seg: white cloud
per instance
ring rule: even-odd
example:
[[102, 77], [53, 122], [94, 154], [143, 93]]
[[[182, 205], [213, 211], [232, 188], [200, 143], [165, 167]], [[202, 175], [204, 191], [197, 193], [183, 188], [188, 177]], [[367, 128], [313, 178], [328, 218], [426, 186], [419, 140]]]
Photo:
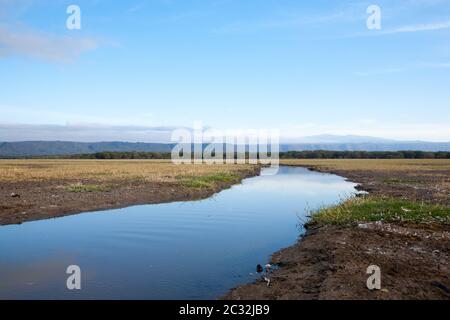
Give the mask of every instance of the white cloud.
[[423, 65], [430, 68], [442, 69], [445, 69], [450, 68], [450, 63], [427, 63]]
[[405, 72], [411, 71], [415, 71], [425, 69], [446, 69], [450, 68], [450, 63], [432, 63], [428, 62], [426, 63], [418, 63], [408, 66], [409, 67], [385, 68], [373, 69], [365, 71], [357, 71], [353, 73], [354, 75], [364, 77], [382, 75], [386, 75]]
[[[73, 122], [64, 125], [52, 124], [36, 124], [0, 123], [0, 142], [9, 141], [34, 141], [38, 140], [49, 141], [59, 140], [64, 141], [96, 142], [105, 141], [150, 142], [170, 143], [173, 130], [181, 128], [191, 130], [189, 127], [171, 126], [126, 125], [82, 122], [77, 123]], [[370, 118], [357, 118], [348, 123], [323, 124], [313, 123], [286, 124], [279, 128], [260, 128], [265, 130], [272, 129], [279, 129], [281, 141], [285, 143], [295, 143], [301, 141], [305, 137], [329, 134], [329, 135], [371, 137], [408, 141], [417, 141], [450, 142], [450, 128], [447, 123], [393, 123]], [[204, 126], [205, 130], [214, 128]]]
[[386, 68], [384, 69], [380, 69], [365, 71], [359, 71], [354, 73], [355, 75], [360, 76], [368, 76], [381, 75], [398, 73], [403, 72], [409, 70], [406, 68]]
[[214, 31], [218, 33], [238, 33], [242, 32], [247, 33], [278, 29], [283, 29], [298, 28], [313, 25], [324, 25], [345, 22], [351, 22], [360, 20], [364, 18], [364, 11], [360, 10], [359, 5], [350, 5], [342, 9], [334, 12], [307, 14], [299, 12], [284, 11], [275, 17], [258, 20], [249, 21], [249, 20], [235, 22], [215, 29]]
[[53, 141], [57, 140], [62, 141], [92, 142], [109, 141], [144, 142], [150, 142], [169, 143], [173, 130], [178, 129], [174, 127], [153, 127], [131, 126], [124, 126], [84, 124], [50, 125], [11, 124], [10, 124], [0, 124], [0, 142], [27, 141]]
[[81, 113], [73, 113], [61, 111], [50, 110], [39, 107], [21, 107], [4, 105], [0, 105], [0, 113], [2, 116], [3, 123], [12, 122], [6, 119], [22, 119], [23, 123], [38, 124], [35, 119], [41, 119], [45, 118], [47, 124], [58, 125], [66, 123], [71, 123], [90, 124], [112, 126], [126, 126], [130, 125], [147, 126], [151, 123], [152, 118], [152, 114], [148, 113], [125, 116], [96, 115]]
[[84, 52], [92, 50], [97, 47], [97, 43], [93, 39], [70, 36], [58, 36], [51, 34], [29, 30], [14, 31], [6, 27], [0, 26], [0, 58], [18, 55], [46, 61], [48, 62], [67, 63], [73, 62], [78, 56]]
[[145, 4], [144, 3], [140, 3], [138, 4], [137, 4], [131, 7], [126, 11], [129, 13], [133, 13], [139, 11], [140, 11], [145, 8]]
[[450, 21], [445, 21], [447, 22], [441, 22], [425, 24], [421, 24], [409, 26], [405, 26], [382, 32], [384, 34], [389, 34], [406, 33], [417, 32], [428, 31], [432, 31], [445, 29], [449, 29], [450, 27]]
[[326, 133], [336, 135], [345, 135], [368, 136], [388, 139], [417, 141], [415, 140], [442, 142], [450, 142], [450, 126], [446, 123], [394, 123], [372, 119], [369, 123], [360, 118], [355, 120], [351, 120], [351, 124], [347, 123], [305, 125], [287, 125], [282, 128], [281, 132], [281, 136], [291, 141], [296, 138], [301, 137], [319, 135]]

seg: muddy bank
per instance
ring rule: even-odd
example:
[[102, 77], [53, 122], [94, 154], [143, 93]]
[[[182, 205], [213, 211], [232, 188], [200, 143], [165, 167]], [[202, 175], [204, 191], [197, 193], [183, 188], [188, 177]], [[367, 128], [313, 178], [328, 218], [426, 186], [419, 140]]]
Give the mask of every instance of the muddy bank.
[[[280, 269], [272, 273], [270, 287], [263, 280], [234, 289], [222, 299], [246, 300], [251, 299], [273, 300], [280, 299], [402, 299], [450, 299], [450, 291], [447, 292], [450, 281], [450, 228], [441, 226], [415, 228], [411, 226], [401, 227], [389, 225], [374, 227], [369, 225], [362, 228], [327, 226], [309, 230], [304, 238], [294, 246], [281, 250], [273, 255], [271, 263], [280, 265]], [[381, 278], [382, 290], [369, 291], [366, 286], [367, 277], [366, 270], [369, 265], [378, 265], [381, 269]]]
[[[76, 183], [86, 185], [95, 185], [99, 181], [75, 179], [71, 181], [66, 180], [62, 181], [55, 180], [49, 181], [15, 182], [11, 183], [5, 182], [0, 183], [0, 225], [17, 224], [29, 221], [60, 217], [85, 212], [121, 208], [134, 205], [164, 203], [178, 201], [186, 201], [203, 199], [232, 186], [233, 182], [216, 182], [212, 188], [197, 188], [187, 187], [180, 183], [160, 182], [149, 182], [129, 180], [119, 180], [109, 183], [109, 187], [103, 191], [87, 192], [72, 192], [65, 187], [69, 184]], [[260, 174], [260, 167], [238, 172], [240, 180]]]
[[[260, 300], [293, 299], [450, 299], [450, 225], [425, 225], [369, 223], [358, 226], [310, 226], [304, 237], [295, 244], [274, 254], [271, 258], [271, 264], [277, 264], [281, 267], [272, 273], [270, 286], [263, 280], [233, 289], [223, 299], [245, 300], [254, 299]], [[318, 165], [307, 165], [308, 168], [320, 172], [337, 174], [359, 184], [358, 189], [367, 191], [376, 196], [391, 197], [427, 203], [450, 205], [450, 192], [445, 186], [450, 180], [450, 172], [446, 170], [423, 170], [419, 167], [413, 170], [375, 170], [369, 167], [362, 170], [347, 170], [337, 167], [331, 168]], [[376, 265], [381, 268], [382, 290], [369, 291], [366, 284], [368, 276], [366, 272], [369, 265]]]

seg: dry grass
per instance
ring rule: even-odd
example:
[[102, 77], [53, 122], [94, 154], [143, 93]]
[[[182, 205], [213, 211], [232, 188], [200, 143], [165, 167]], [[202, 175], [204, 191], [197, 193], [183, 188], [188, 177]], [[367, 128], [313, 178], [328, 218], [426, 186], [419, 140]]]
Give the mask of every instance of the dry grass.
[[325, 169], [352, 171], [356, 170], [387, 171], [428, 171], [432, 172], [438, 170], [448, 171], [450, 173], [450, 159], [369, 159], [298, 159], [288, 160], [281, 160], [281, 163], [287, 165], [296, 165], [316, 167], [321, 167]]
[[170, 161], [158, 160], [0, 160], [0, 182], [42, 181], [55, 180], [65, 180], [69, 181], [78, 180], [94, 180], [105, 184], [109, 181], [126, 180], [152, 182], [171, 182], [183, 180], [196, 177], [205, 177], [225, 173], [234, 174], [241, 171], [245, 171], [251, 168], [249, 165], [174, 165]]
[[298, 160], [283, 160], [281, 164], [290, 165], [299, 165], [318, 169], [322, 171], [328, 171], [340, 173], [346, 172], [350, 174], [354, 173], [358, 175], [370, 176], [372, 181], [388, 185], [408, 186], [421, 188], [425, 186], [430, 189], [443, 190], [441, 191], [449, 190], [450, 182], [450, 159], [325, 159], [323, 160], [319, 159], [307, 160], [300, 159]]

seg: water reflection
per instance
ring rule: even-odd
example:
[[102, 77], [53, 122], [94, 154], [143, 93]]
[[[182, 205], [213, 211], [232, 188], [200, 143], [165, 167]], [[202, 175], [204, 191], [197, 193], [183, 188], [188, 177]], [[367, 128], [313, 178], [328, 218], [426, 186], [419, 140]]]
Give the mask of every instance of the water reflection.
[[[261, 176], [245, 180], [242, 184], [222, 192], [211, 198], [200, 201], [140, 206], [108, 211], [88, 213], [56, 219], [26, 223], [22, 225], [0, 227], [0, 298], [76, 299], [80, 298], [133, 299], [213, 299], [225, 293], [229, 288], [252, 280], [255, 267], [258, 263], [265, 263], [272, 252], [295, 242], [300, 233], [297, 227], [299, 217], [305, 219], [307, 209], [334, 203], [355, 193], [354, 185], [337, 176], [308, 171], [302, 168], [282, 167], [276, 176]], [[80, 265], [82, 272], [82, 291], [70, 291], [66, 289], [66, 267], [71, 264]]]

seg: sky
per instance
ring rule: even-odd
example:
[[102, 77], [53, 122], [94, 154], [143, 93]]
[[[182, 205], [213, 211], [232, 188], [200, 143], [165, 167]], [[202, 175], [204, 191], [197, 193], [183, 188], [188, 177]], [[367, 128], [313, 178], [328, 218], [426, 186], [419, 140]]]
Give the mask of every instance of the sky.
[[[0, 141], [51, 139], [95, 139], [95, 130], [99, 130], [99, 139], [151, 141], [158, 138], [152, 132], [180, 126], [192, 127], [195, 121], [201, 121], [204, 126], [221, 129], [279, 129], [282, 135], [291, 139], [318, 134], [360, 135], [403, 140], [450, 141], [450, 0], [400, 0], [346, 1], [324, 0], [307, 1], [293, 0], [144, 0], [124, 1], [102, 0], [0, 0]], [[69, 5], [78, 5], [81, 11], [81, 29], [69, 30], [66, 24]], [[381, 11], [381, 29], [367, 29], [367, 7], [377, 5]], [[89, 129], [89, 138], [84, 133]]]

